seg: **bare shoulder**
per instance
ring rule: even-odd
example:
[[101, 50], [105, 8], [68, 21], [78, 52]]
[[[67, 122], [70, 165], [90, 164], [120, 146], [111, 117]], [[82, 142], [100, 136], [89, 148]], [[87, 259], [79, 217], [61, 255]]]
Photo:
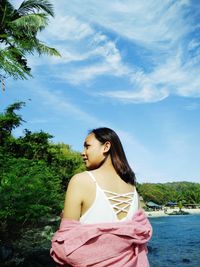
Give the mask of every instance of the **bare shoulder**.
[[88, 186], [86, 185], [90, 182], [90, 178], [86, 171], [76, 174], [71, 178], [68, 186], [85, 186], [83, 187]]
[[82, 204], [85, 200], [85, 192], [88, 192], [87, 187], [87, 182], [86, 184], [87, 178], [87, 173], [85, 172], [74, 175], [71, 179], [67, 187], [65, 201], [64, 205], [64, 209], [63, 218], [65, 218], [79, 220], [81, 214], [81, 210]]
[[83, 197], [84, 199], [85, 192], [87, 192], [88, 185], [87, 178], [87, 172], [83, 172], [81, 173], [75, 174], [70, 180], [67, 186], [66, 194], [67, 198], [68, 201], [73, 199], [73, 201], [75, 200], [77, 201], [78, 199], [82, 201]]
[[74, 175], [71, 179], [67, 187], [67, 193], [66, 191], [67, 199], [67, 200], [78, 201], [82, 203], [83, 202], [88, 198], [88, 195], [92, 194], [92, 193], [94, 190], [94, 183], [92, 183], [91, 179], [87, 172], [85, 171], [86, 172], [79, 173]]

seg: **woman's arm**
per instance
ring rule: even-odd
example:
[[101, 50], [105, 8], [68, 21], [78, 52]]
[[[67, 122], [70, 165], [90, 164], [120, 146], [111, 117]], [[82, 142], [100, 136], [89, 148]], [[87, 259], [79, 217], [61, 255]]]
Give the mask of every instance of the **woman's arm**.
[[81, 192], [83, 192], [82, 182], [81, 175], [80, 176], [79, 174], [72, 177], [68, 185], [65, 198], [64, 207], [63, 218], [65, 218], [75, 220], [79, 220], [81, 215], [81, 208], [83, 201], [83, 197]]

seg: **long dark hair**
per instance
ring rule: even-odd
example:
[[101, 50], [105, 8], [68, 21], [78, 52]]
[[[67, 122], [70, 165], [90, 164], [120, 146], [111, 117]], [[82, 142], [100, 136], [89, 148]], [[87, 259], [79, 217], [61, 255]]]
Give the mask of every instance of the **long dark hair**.
[[134, 185], [136, 184], [136, 179], [135, 175], [133, 171], [129, 165], [122, 145], [120, 140], [117, 134], [112, 129], [104, 127], [100, 127], [102, 128], [97, 128], [90, 131], [89, 134], [93, 133], [98, 141], [102, 143], [103, 144], [108, 141], [111, 143], [111, 147], [108, 153], [109, 153], [111, 157], [112, 163], [118, 175], [127, 183]]

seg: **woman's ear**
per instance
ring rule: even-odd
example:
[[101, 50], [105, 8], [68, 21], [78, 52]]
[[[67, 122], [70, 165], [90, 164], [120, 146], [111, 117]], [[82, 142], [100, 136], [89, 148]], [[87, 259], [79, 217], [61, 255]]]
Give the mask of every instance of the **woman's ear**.
[[106, 141], [104, 144], [104, 153], [106, 153], [110, 150], [111, 144], [109, 141]]

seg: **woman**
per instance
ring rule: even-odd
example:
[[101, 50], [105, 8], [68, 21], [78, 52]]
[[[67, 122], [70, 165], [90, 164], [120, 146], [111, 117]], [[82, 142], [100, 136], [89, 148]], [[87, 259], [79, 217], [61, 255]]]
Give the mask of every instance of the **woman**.
[[135, 186], [135, 176], [128, 163], [121, 143], [119, 138], [115, 132], [108, 128], [98, 128], [91, 131], [85, 139], [82, 156], [88, 171], [73, 176], [69, 183], [66, 194], [63, 217], [60, 227], [52, 240], [52, 245], [51, 254], [55, 261], [61, 264], [69, 263], [73, 266], [97, 266], [101, 267], [112, 266], [120, 267], [125, 266], [131, 266], [144, 267], [149, 266], [146, 254], [146, 242], [150, 239], [152, 231], [151, 227], [144, 213], [140, 210], [139, 199]]

